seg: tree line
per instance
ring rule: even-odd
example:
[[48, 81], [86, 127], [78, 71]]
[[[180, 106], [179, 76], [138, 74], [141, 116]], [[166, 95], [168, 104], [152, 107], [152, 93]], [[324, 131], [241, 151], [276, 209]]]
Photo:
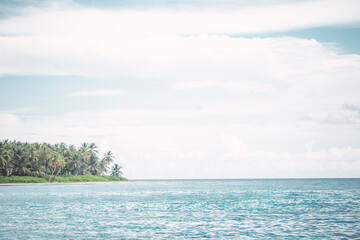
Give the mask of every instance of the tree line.
[[[0, 142], [0, 176], [24, 176], [43, 177], [47, 175], [50, 176], [50, 181], [55, 181], [56, 176], [61, 175], [102, 175], [107, 173], [110, 165], [114, 162], [114, 154], [110, 151], [106, 152], [101, 158], [98, 155], [98, 148], [95, 143], [82, 143], [78, 148], [73, 145], [68, 145], [64, 143], [53, 144], [45, 143], [33, 143], [4, 140]], [[121, 171], [122, 167], [115, 163], [110, 172], [110, 175], [119, 177], [123, 174]]]

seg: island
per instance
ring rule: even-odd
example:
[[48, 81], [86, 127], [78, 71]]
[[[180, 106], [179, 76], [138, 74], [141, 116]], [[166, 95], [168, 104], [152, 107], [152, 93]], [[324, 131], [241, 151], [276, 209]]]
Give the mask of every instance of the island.
[[61, 143], [54, 144], [46, 143], [32, 143], [16, 141], [2, 140], [0, 143], [0, 184], [17, 183], [60, 183], [83, 182], [98, 182], [121, 181], [128, 181], [122, 175], [122, 168], [118, 163], [113, 164], [115, 159], [112, 152], [108, 151], [101, 157], [98, 156], [98, 146], [94, 143], [83, 143], [78, 147]]

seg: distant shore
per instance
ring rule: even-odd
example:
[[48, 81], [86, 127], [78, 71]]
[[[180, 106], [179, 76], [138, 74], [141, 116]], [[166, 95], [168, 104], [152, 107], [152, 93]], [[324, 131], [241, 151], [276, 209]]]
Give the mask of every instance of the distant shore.
[[56, 177], [56, 178], [54, 182], [49, 182], [49, 177], [41, 177], [19, 176], [12, 176], [8, 177], [4, 176], [0, 176], [0, 185], [19, 184], [25, 184], [32, 183], [39, 184], [66, 183], [74, 183], [107, 182], [111, 182], [128, 181], [128, 179], [121, 177], [110, 176], [100, 175], [63, 175]]
[[124, 180], [120, 181], [105, 181], [87, 182], [52, 182], [34, 183], [0, 183], [0, 186], [8, 186], [25, 185], [53, 185], [70, 184], [80, 184], [103, 183], [111, 183], [124, 182], [128, 182]]

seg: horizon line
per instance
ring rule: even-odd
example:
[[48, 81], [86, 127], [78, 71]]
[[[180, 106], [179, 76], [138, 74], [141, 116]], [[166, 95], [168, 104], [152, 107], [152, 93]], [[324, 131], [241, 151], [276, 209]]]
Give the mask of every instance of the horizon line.
[[130, 179], [128, 178], [129, 181], [169, 181], [190, 180], [308, 180], [325, 179], [323, 180], [329, 179], [327, 180], [334, 179], [360, 179], [360, 177], [300, 177], [288, 178], [284, 178], [278, 177], [280, 178], [182, 178], [175, 178], [173, 179], [169, 178], [149, 179]]

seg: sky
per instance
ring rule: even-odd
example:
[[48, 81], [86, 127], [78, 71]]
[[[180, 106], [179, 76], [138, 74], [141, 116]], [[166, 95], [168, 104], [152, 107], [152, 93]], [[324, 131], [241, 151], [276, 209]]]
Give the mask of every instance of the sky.
[[124, 176], [130, 179], [279, 178], [360, 177], [360, 2], [356, 0], [261, 0], [249, 1], [237, 0], [134, 1], [36, 0], [0, 1], [0, 139], [6, 139], [33, 142], [65, 143], [78, 145], [83, 142], [94, 142], [99, 146], [100, 154], [110, 150], [115, 154], [116, 162], [123, 166]]

